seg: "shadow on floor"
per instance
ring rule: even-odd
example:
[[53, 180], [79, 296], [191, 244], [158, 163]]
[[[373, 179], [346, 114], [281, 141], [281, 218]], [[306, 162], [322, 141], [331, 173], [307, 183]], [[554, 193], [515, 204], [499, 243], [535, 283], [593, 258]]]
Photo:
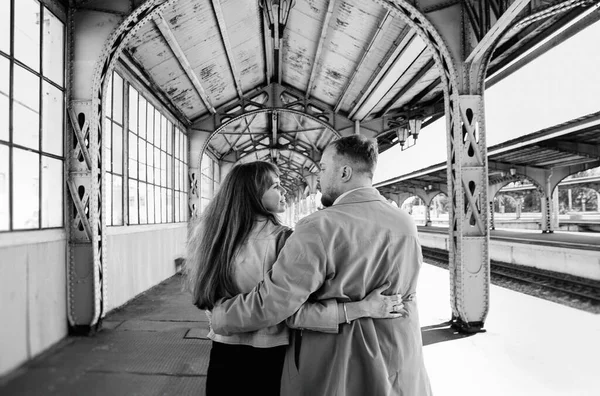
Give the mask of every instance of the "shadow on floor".
[[451, 327], [451, 322], [444, 322], [436, 325], [427, 326], [421, 327], [423, 346], [425, 346], [441, 342], [450, 341], [465, 338], [474, 335], [472, 332], [472, 334], [460, 333], [457, 329]]

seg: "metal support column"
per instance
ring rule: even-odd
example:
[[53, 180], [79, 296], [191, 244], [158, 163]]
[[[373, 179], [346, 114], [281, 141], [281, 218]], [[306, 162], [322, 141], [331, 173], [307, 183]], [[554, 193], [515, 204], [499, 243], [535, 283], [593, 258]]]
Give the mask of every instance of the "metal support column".
[[494, 211], [494, 202], [493, 200], [489, 202], [490, 208], [490, 222], [489, 227], [490, 225], [490, 230], [495, 230]]

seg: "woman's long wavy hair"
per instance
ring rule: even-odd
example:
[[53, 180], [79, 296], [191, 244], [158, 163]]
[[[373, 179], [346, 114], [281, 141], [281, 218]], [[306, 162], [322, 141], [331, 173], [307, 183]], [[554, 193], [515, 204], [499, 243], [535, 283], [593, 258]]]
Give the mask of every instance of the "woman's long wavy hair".
[[279, 175], [279, 170], [273, 163], [258, 161], [234, 166], [225, 178], [218, 191], [194, 226], [188, 241], [185, 265], [186, 284], [193, 297], [193, 303], [200, 309], [212, 309], [216, 301], [224, 297], [231, 297], [240, 293], [234, 279], [234, 259], [240, 247], [246, 240], [258, 217], [266, 218], [276, 224], [281, 224], [276, 215], [267, 211], [262, 202], [262, 196], [273, 183], [272, 174]]

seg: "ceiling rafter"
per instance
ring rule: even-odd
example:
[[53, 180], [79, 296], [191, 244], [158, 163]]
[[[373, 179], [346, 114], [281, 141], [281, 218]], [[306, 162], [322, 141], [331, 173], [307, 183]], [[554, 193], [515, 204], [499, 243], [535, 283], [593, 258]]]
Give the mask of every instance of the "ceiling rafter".
[[160, 13], [153, 19], [161, 34], [176, 57], [180, 65], [188, 77], [205, 106], [213, 115], [216, 111], [197, 76], [194, 72], [189, 61], [177, 41], [168, 23]]
[[413, 32], [406, 26], [395, 41], [382, 60], [378, 65], [377, 69], [363, 89], [360, 93], [360, 97], [354, 102], [354, 106], [349, 113], [349, 117], [351, 120], [356, 113], [375, 89], [401, 53], [410, 45], [411, 41], [415, 39], [416, 34]]
[[381, 33], [385, 24], [390, 16], [390, 12], [388, 9], [380, 22], [368, 45], [364, 50], [361, 58], [355, 68], [352, 74], [348, 80], [343, 90], [341, 95], [336, 104], [334, 108], [334, 112], [336, 113], [339, 111], [340, 107], [347, 95], [358, 73], [361, 69], [369, 54], [371, 49]]
[[230, 41], [225, 22], [223, 11], [221, 5], [220, 0], [211, 0], [212, 6], [221, 35], [226, 54], [230, 67], [231, 72], [239, 98], [242, 99], [243, 97], [243, 93], [240, 76], [236, 66]]
[[319, 67], [321, 57], [321, 53], [323, 49], [324, 43], [328, 35], [329, 27], [329, 23], [333, 14], [335, 4], [335, 0], [329, 0], [328, 7], [322, 27], [319, 40], [315, 54], [314, 61], [312, 66], [308, 83], [305, 95], [305, 98], [308, 99], [310, 95], [313, 88], [313, 84]]
[[379, 113], [376, 118], [384, 117], [382, 116], [386, 115], [396, 102], [407, 92], [412, 88], [413, 88], [418, 81], [436, 64], [433, 58], [431, 58], [408, 82], [404, 85], [388, 103]]
[[[299, 156], [309, 163], [316, 167], [319, 171], [320, 168], [316, 161], [311, 158], [303, 153], [296, 150], [292, 148], [287, 148], [280, 151], [287, 151], [295, 153], [293, 154]], [[245, 158], [251, 155], [256, 155], [257, 157], [263, 153], [264, 153], [269, 156], [270, 152], [269, 148], [263, 148], [246, 154], [241, 156], [237, 161], [241, 161]], [[287, 160], [290, 162], [292, 161]]]

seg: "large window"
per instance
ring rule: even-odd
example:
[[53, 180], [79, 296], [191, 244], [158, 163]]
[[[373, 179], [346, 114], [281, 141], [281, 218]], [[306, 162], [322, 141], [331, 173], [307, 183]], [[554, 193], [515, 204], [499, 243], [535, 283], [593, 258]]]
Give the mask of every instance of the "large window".
[[107, 225], [170, 223], [187, 221], [187, 137], [180, 128], [146, 96], [118, 73], [114, 72], [107, 91], [104, 135], [105, 149], [105, 174], [107, 218]]
[[201, 212], [203, 212], [210, 201], [214, 196], [218, 190], [220, 178], [220, 169], [217, 161], [213, 160], [206, 152], [203, 156], [201, 167]]
[[0, 5], [0, 231], [24, 230], [63, 227], [64, 159], [64, 102], [65, 98], [64, 69], [65, 26], [63, 21], [37, 0], [1, 0]]

